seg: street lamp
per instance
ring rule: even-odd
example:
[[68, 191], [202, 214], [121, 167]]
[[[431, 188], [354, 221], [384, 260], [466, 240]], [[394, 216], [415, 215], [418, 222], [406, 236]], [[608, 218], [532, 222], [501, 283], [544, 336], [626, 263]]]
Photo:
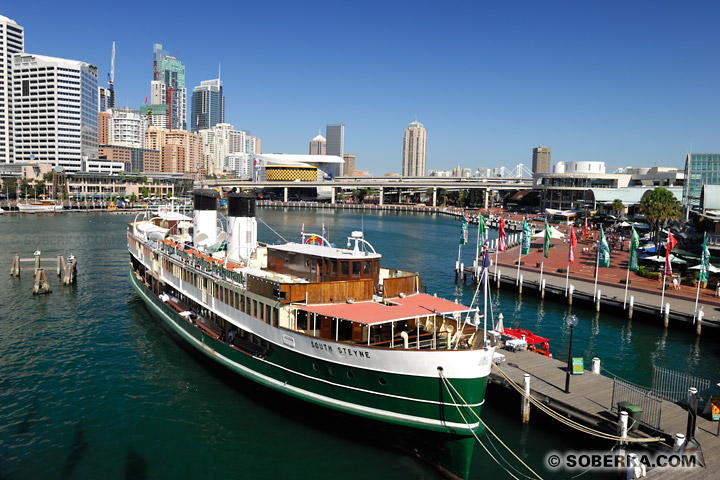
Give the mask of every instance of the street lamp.
[[570, 328], [570, 339], [568, 353], [568, 357], [566, 374], [566, 378], [565, 393], [570, 393], [570, 378], [572, 370], [572, 343], [574, 327], [578, 324], [578, 318], [574, 315], [569, 315], [566, 320], [567, 323]]

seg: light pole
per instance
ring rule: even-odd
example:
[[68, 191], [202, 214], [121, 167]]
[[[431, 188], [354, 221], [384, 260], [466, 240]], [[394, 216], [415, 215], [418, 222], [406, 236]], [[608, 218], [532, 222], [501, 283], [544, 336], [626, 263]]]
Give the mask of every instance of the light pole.
[[570, 393], [570, 378], [572, 370], [572, 343], [574, 327], [577, 325], [578, 321], [577, 317], [574, 315], [569, 315], [566, 321], [570, 329], [570, 337], [568, 353], [568, 357], [566, 374], [566, 378], [565, 393]]

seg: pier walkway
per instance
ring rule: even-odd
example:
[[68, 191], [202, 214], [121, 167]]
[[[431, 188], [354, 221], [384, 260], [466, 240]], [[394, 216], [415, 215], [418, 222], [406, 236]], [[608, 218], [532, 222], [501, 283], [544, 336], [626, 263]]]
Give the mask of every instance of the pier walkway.
[[[526, 351], [517, 352], [497, 350], [506, 357], [506, 362], [492, 369], [489, 382], [507, 388], [512, 388], [499, 369], [509, 378], [522, 387], [525, 373], [530, 375], [531, 395], [538, 400], [552, 409], [578, 422], [600, 431], [617, 434], [617, 411], [612, 411], [613, 379], [587, 371], [582, 375], [573, 375], [570, 384], [570, 394], [565, 394], [566, 370], [566, 363], [561, 361]], [[678, 468], [656, 469], [649, 472], [648, 477], [652, 479], [705, 479], [718, 478], [720, 470], [720, 437], [716, 436], [718, 424], [698, 415], [695, 439], [700, 443], [707, 468]], [[685, 407], [663, 400], [661, 405], [660, 430], [656, 431], [642, 424], [637, 432], [629, 432], [629, 437], [663, 437], [665, 447], [672, 447], [675, 433], [686, 434], [688, 413]], [[531, 407], [530, 425], [533, 421], [533, 416], [542, 414], [536, 407]]]

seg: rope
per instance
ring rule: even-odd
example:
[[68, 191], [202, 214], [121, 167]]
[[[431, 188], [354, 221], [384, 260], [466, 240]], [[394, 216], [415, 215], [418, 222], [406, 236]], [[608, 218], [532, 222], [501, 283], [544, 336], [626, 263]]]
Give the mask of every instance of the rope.
[[664, 439], [660, 437], [640, 438], [621, 437], [596, 430], [566, 418], [537, 400], [530, 395], [526, 395], [523, 389], [505, 374], [494, 362], [492, 366], [496, 368], [500, 373], [509, 383], [515, 389], [524, 397], [528, 399], [531, 403], [550, 416], [572, 428], [591, 435], [601, 438], [618, 442], [637, 443], [660, 442]]
[[290, 243], [276, 231], [260, 218], [258, 217], [256, 217], [261, 223], [274, 233], [281, 239], [285, 242], [288, 243]]
[[[457, 402], [450, 391], [450, 387], [452, 389], [463, 404], [477, 419], [481, 423], [482, 423], [486, 430], [492, 434], [498, 441], [504, 447], [526, 468], [536, 476], [538, 480], [544, 480], [540, 476], [518, 457], [485, 423], [475, 411], [471, 409], [465, 400], [445, 376], [443, 371], [438, 371], [449, 394], [453, 399], [453, 403], [458, 410], [458, 412], [465, 422], [465, 423], [469, 425], [469, 423], [465, 418], [457, 404]], [[473, 435], [491, 457], [499, 465], [510, 475], [514, 478], [517, 478], [493, 457], [472, 430]], [[524, 475], [525, 478], [533, 478]]]

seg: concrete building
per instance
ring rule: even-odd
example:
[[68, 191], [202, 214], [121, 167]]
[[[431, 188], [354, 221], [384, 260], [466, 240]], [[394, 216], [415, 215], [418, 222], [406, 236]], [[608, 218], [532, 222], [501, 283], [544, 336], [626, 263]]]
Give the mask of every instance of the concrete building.
[[532, 173], [551, 173], [551, 149], [544, 146], [540, 146], [533, 149], [532, 166]]
[[326, 155], [326, 149], [327, 143], [325, 138], [319, 132], [318, 135], [311, 140], [309, 144], [309, 155]]
[[169, 106], [166, 104], [147, 104], [140, 107], [141, 115], [146, 118], [148, 126], [153, 126], [161, 128], [167, 128], [168, 124], [168, 118]]
[[150, 127], [145, 133], [145, 144], [147, 149], [160, 151], [160, 161], [159, 172], [188, 174], [195, 177], [199, 177], [206, 173], [206, 167], [202, 150], [202, 142], [200, 136], [185, 131], [177, 130], [171, 131], [167, 129], [156, 127]]
[[230, 153], [224, 160], [225, 171], [230, 173], [237, 178], [243, 180], [251, 180], [253, 176], [253, 154], [247, 153]]
[[100, 145], [99, 150], [99, 159], [121, 163], [124, 171], [157, 172], [161, 171], [161, 164], [160, 151], [130, 146], [112, 145]]
[[104, 87], [98, 87], [98, 106], [99, 112], [104, 112], [109, 109], [114, 107], [114, 93], [111, 89]]
[[426, 165], [426, 131], [423, 125], [416, 119], [406, 127], [403, 143], [403, 153], [402, 176], [424, 176]]
[[185, 66], [174, 56], [163, 50], [161, 44], [153, 44], [153, 57], [154, 77], [151, 83], [151, 105], [168, 105], [168, 124], [165, 126], [171, 130], [187, 130], [187, 93], [185, 85]]
[[13, 109], [13, 65], [12, 60], [13, 54], [24, 52], [24, 28], [11, 19], [0, 15], [0, 163], [13, 163]]
[[208, 129], [225, 122], [225, 98], [223, 95], [223, 85], [220, 79], [202, 81], [201, 85], [193, 88], [191, 107], [191, 128], [193, 133], [197, 133], [201, 130]]
[[246, 142], [248, 139], [247, 132], [234, 130], [233, 124], [220, 123], [209, 129], [200, 130], [198, 134], [202, 137], [203, 152], [208, 162], [207, 172], [210, 174], [221, 175], [225, 166], [225, 159], [229, 154], [244, 153], [256, 153], [253, 151], [246, 151], [246, 148], [254, 148], [255, 144]]
[[[334, 178], [342, 176], [344, 162], [341, 157], [329, 155], [305, 155], [283, 154], [255, 154], [253, 157], [253, 163], [259, 170], [259, 179], [264, 179], [265, 173], [265, 167], [269, 165], [275, 166], [296, 167], [314, 167], [315, 171], [316, 181], [322, 181], [327, 176]], [[288, 180], [295, 180], [293, 178]]]
[[70, 171], [81, 170], [83, 158], [98, 159], [98, 75], [96, 66], [78, 61], [23, 53], [13, 55], [13, 83], [14, 87], [13, 110], [14, 152], [15, 159], [49, 161]]
[[343, 158], [344, 152], [344, 124], [330, 124], [326, 126], [326, 154]]
[[122, 145], [143, 148], [145, 140], [145, 132], [148, 128], [148, 120], [137, 110], [133, 110], [128, 107], [117, 107], [109, 109], [110, 117], [108, 120], [108, 141], [104, 144], [115, 145]]
[[343, 155], [344, 165], [343, 171], [345, 175], [351, 175], [355, 170], [355, 154], [349, 154], [347, 153]]
[[102, 111], [98, 113], [98, 141], [99, 145], [108, 145], [110, 136], [109, 133], [109, 127], [110, 113]]

